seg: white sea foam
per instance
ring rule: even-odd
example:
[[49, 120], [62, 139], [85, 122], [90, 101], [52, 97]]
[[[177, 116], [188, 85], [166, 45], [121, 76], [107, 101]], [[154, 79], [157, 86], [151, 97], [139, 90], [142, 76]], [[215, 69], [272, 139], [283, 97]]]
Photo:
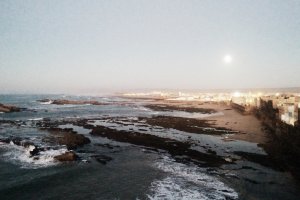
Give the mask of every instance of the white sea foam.
[[39, 121], [44, 119], [42, 118], [30, 118], [32, 119], [28, 119], [28, 121]]
[[162, 180], [153, 182], [152, 185], [153, 191], [155, 191], [155, 194], [151, 196], [149, 195], [148, 194], [149, 199], [153, 200], [162, 199], [169, 199], [167, 200], [174, 199], [189, 200], [198, 199], [196, 200], [203, 199], [208, 199], [207, 197], [196, 190], [186, 189], [185, 189], [178, 184], [176, 184], [176, 180], [172, 178], [169, 177]]
[[142, 106], [140, 106], [132, 108], [136, 110], [147, 111], [151, 111], [151, 110], [147, 108]]
[[54, 103], [52, 102], [54, 101], [50, 100], [46, 102], [41, 102], [40, 104], [44, 105], [48, 105]]
[[238, 194], [231, 188], [226, 185], [215, 177], [206, 174], [204, 169], [199, 168], [195, 166], [188, 166], [184, 164], [178, 163], [171, 159], [167, 157], [156, 163], [155, 166], [162, 171], [167, 173], [167, 177], [161, 180], [154, 181], [151, 185], [151, 190], [152, 194], [147, 197], [152, 200], [161, 199], [175, 199], [173, 200], [182, 199], [186, 200], [201, 199], [205, 200], [208, 199], [224, 200], [227, 199], [238, 199]]
[[[138, 120], [138, 117], [127, 117], [128, 120]], [[126, 119], [126, 118], [125, 117], [125, 119]]]
[[12, 142], [9, 144], [2, 144], [0, 148], [4, 150], [4, 151], [3, 155], [1, 155], [4, 159], [12, 162], [16, 164], [21, 165], [22, 168], [38, 168], [50, 166], [54, 165], [58, 163], [54, 158], [54, 157], [62, 154], [66, 152], [67, 150], [66, 148], [62, 148], [54, 150], [55, 149], [51, 149], [44, 151], [40, 151], [39, 155], [33, 156], [30, 155], [30, 151], [34, 150], [35, 146], [31, 145], [30, 144], [27, 148], [22, 146], [17, 146]]

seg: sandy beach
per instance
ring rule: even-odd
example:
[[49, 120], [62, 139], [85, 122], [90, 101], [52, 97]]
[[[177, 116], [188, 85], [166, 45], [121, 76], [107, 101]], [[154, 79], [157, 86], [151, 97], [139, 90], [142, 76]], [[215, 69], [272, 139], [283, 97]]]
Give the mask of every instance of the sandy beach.
[[201, 120], [205, 119], [212, 127], [229, 129], [234, 131], [238, 131], [238, 133], [232, 134], [228, 136], [227, 140], [233, 139], [246, 141], [255, 143], [264, 144], [267, 142], [267, 134], [263, 130], [261, 123], [255, 116], [251, 115], [245, 115], [235, 110], [229, 105], [213, 103], [202, 102], [192, 101], [170, 101], [165, 100], [161, 101], [157, 101], [153, 103], [159, 105], [161, 104], [182, 107], [200, 109], [212, 109], [223, 114], [218, 115], [213, 115], [209, 117], [205, 118], [201, 118]]
[[229, 138], [234, 139], [242, 140], [256, 143], [263, 144], [267, 142], [267, 135], [263, 130], [261, 123], [255, 116], [251, 115], [244, 115], [233, 109], [232, 110], [230, 106], [211, 104], [205, 104], [200, 107], [207, 107], [215, 109], [224, 114], [224, 115], [213, 116], [208, 118], [210, 123], [215, 127], [222, 127], [233, 130], [239, 131], [240, 132], [229, 136]]

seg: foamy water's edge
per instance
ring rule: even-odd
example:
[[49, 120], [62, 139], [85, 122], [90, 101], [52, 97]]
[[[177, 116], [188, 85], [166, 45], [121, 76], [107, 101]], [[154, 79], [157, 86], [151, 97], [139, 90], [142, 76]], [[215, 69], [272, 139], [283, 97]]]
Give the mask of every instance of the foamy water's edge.
[[164, 158], [153, 165], [167, 174], [168, 174], [166, 178], [152, 182], [150, 190], [152, 194], [148, 194], [148, 198], [152, 200], [165, 199], [170, 199], [197, 200], [201, 199], [205, 200], [214, 199], [220, 200], [227, 199], [238, 199], [238, 195], [236, 191], [226, 185], [218, 179], [209, 175], [205, 174], [205, 170], [199, 168], [195, 166], [188, 166], [184, 164], [178, 163], [168, 157], [164, 157]]
[[66, 152], [68, 150], [64, 147], [63, 147], [56, 149], [50, 149], [43, 151], [41, 151], [38, 155], [34, 156], [31, 156], [30, 151], [32, 151], [35, 147], [31, 145], [27, 147], [19, 146], [16, 145], [12, 142], [9, 144], [0, 143], [0, 147], [4, 152], [1, 156], [3, 159], [13, 163], [21, 166], [21, 168], [31, 168], [31, 169], [47, 167], [55, 165], [60, 163], [53, 158]]

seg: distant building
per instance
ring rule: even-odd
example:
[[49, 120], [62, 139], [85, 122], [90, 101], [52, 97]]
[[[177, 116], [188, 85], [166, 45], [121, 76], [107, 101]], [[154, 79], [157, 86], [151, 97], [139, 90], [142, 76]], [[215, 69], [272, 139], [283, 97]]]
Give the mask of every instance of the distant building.
[[290, 97], [283, 99], [280, 103], [278, 107], [279, 109], [279, 115], [281, 120], [286, 123], [293, 126], [298, 125], [299, 117], [299, 97]]

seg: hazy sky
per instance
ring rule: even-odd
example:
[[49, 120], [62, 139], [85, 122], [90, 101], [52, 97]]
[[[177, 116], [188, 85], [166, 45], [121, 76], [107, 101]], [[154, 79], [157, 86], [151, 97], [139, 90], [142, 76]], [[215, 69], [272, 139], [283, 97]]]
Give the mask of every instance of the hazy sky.
[[[191, 89], [269, 87], [287, 87], [300, 86], [300, 1], [278, 0], [236, 1], [190, 0], [154, 0], [118, 1], [114, 0], [80, 1], [49, 0], [25, 1], [1, 0], [0, 5], [0, 93], [7, 92], [95, 92], [103, 90], [114, 90], [152, 88]], [[223, 59], [226, 54], [232, 55], [232, 62], [228, 64], [224, 63]]]

